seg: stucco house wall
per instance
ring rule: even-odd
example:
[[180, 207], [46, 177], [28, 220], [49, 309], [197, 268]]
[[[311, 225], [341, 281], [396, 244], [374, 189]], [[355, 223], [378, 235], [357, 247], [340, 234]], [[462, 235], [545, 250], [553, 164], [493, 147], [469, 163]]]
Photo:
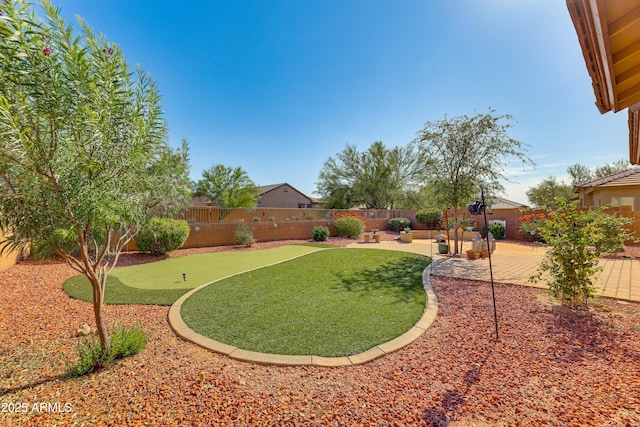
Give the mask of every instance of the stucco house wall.
[[578, 196], [581, 207], [598, 207], [609, 205], [616, 207], [623, 206], [630, 206], [632, 211], [640, 210], [640, 169], [633, 169], [627, 171], [575, 186], [574, 191]]
[[284, 184], [278, 184], [270, 186], [260, 187], [260, 194], [258, 203], [258, 207], [264, 208], [268, 207], [281, 208], [311, 208], [315, 207], [312, 199], [286, 183]]

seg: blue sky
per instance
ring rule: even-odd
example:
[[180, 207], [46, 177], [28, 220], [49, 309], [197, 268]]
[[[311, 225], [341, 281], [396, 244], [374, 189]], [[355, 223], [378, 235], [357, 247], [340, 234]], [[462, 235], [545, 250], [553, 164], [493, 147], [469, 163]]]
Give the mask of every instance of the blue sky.
[[259, 186], [285, 182], [313, 197], [319, 172], [325, 160], [352, 144], [363, 150], [379, 139], [389, 147], [408, 144], [427, 121], [495, 109], [497, 114], [511, 114], [517, 120], [509, 135], [529, 145], [528, 154], [539, 165], [534, 169], [524, 169], [516, 162], [507, 168], [512, 183], [506, 182], [506, 197], [526, 204], [526, 190], [550, 175], [566, 180], [566, 167], [577, 162], [592, 167], [628, 157], [627, 113], [601, 115], [594, 104], [595, 97], [564, 0], [328, 0], [190, 1], [182, 2], [114, 0], [107, 1], [59, 0], [55, 3], [72, 22], [76, 13], [123, 50], [130, 65], [140, 64], [155, 78], [162, 96], [171, 144], [177, 148], [184, 136], [191, 146], [192, 179], [199, 180], [202, 170], [219, 163], [242, 167]]

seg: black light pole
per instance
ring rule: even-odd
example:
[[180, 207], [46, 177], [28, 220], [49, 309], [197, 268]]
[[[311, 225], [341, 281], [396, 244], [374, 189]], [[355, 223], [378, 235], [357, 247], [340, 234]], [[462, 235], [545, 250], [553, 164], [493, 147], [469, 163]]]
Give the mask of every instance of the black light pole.
[[491, 248], [491, 243], [489, 240], [489, 227], [487, 219], [485, 199], [484, 194], [484, 190], [481, 188], [482, 207], [484, 218], [485, 225], [487, 229], [486, 239], [487, 243], [487, 250], [489, 262], [490, 276], [492, 293], [494, 313], [494, 321], [495, 325], [496, 341], [499, 337], [498, 332], [498, 327], [497, 312], [495, 294], [493, 273], [492, 271]]

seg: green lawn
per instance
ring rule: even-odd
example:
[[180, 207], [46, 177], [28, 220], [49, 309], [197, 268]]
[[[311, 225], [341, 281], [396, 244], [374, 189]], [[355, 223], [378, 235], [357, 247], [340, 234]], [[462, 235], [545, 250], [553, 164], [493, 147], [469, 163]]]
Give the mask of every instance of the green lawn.
[[248, 350], [279, 354], [333, 356], [356, 354], [397, 337], [411, 328], [420, 318], [425, 308], [426, 298], [422, 285], [421, 274], [431, 260], [423, 256], [400, 252], [369, 249], [332, 249], [317, 252], [276, 265], [235, 276], [210, 285], [195, 293], [183, 303], [181, 313], [184, 321], [195, 331], [212, 339]]
[[[147, 304], [170, 305], [189, 290], [215, 280], [252, 269], [258, 268], [319, 250], [323, 247], [310, 245], [289, 245], [265, 250], [240, 252], [222, 252], [202, 254], [164, 260], [152, 263], [114, 269], [108, 278], [105, 294], [105, 302], [109, 304]], [[63, 284], [63, 289], [72, 297], [88, 301], [92, 301], [92, 292], [90, 284], [83, 274], [69, 279]], [[186, 274], [186, 281], [183, 280], [182, 273]]]

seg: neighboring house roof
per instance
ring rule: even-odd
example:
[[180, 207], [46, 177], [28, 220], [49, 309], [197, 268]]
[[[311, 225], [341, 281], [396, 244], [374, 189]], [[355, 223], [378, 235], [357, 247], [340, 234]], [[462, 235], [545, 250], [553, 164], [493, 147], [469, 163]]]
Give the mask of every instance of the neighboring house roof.
[[191, 200], [191, 207], [207, 207], [213, 205], [207, 196], [193, 196]]
[[[258, 187], [258, 196], [259, 198], [268, 193], [275, 190], [286, 186], [290, 190], [298, 193], [304, 197], [310, 200], [311, 203], [316, 204], [318, 203], [318, 200], [310, 197], [301, 192], [294, 187], [287, 183], [278, 183], [280, 184], [275, 184], [263, 186]], [[196, 196], [191, 199], [191, 207], [205, 207], [212, 206], [212, 204], [208, 197], [204, 196]]]
[[517, 209], [525, 207], [528, 207], [528, 205], [522, 204], [517, 202], [511, 201], [501, 197], [496, 197], [495, 202], [491, 205], [491, 209]]
[[567, 5], [580, 45], [588, 72], [591, 78], [597, 106], [601, 114], [611, 111], [616, 112], [628, 108], [629, 146], [630, 160], [631, 164], [640, 164], [639, 138], [640, 138], [640, 34], [638, 30], [640, 23], [640, 1], [636, 0], [619, 1], [605, 0], [566, 0]]
[[306, 195], [294, 187], [287, 183], [278, 183], [280, 184], [275, 184], [263, 186], [258, 187], [258, 197], [262, 196], [267, 193], [277, 189], [285, 186], [289, 189], [298, 193], [305, 197], [311, 201], [315, 200]]
[[636, 186], [640, 186], [640, 168], [634, 168], [591, 181], [574, 186], [574, 192], [578, 192], [582, 190], [588, 193], [597, 187], [613, 187]]

